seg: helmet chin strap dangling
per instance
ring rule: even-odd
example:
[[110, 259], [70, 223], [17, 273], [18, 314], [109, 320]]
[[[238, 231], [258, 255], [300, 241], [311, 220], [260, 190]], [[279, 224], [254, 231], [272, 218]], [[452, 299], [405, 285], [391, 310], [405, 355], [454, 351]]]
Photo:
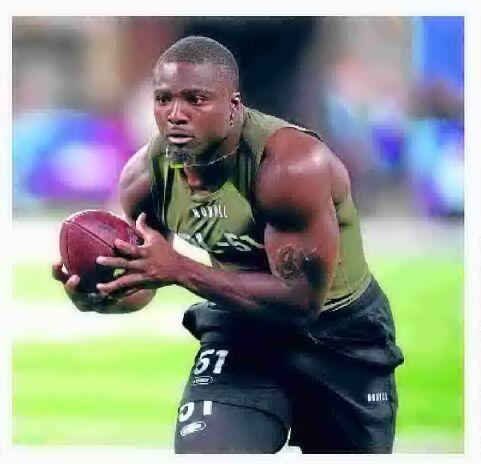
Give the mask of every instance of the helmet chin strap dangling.
[[185, 167], [207, 167], [215, 164], [225, 159], [230, 157], [236, 153], [238, 149], [238, 144], [233, 151], [227, 154], [214, 159], [208, 162], [203, 163], [199, 162], [199, 163], [193, 162], [189, 163], [187, 160], [184, 164]]
[[227, 154], [218, 157], [212, 160], [204, 162], [200, 162], [196, 160], [196, 156], [181, 150], [176, 149], [168, 145], [167, 144], [166, 151], [166, 157], [169, 162], [170, 167], [176, 169], [184, 167], [206, 167], [211, 166], [219, 162], [232, 156], [237, 152], [239, 145], [236, 146], [235, 149]]

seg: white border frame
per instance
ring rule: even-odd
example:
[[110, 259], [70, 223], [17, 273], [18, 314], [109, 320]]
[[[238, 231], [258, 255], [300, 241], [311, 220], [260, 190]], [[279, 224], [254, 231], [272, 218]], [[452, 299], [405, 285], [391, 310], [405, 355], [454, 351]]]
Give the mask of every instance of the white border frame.
[[[360, 2], [339, 0], [320, 6], [310, 2], [293, 2], [289, 5], [280, 5], [278, 1], [264, 1], [244, 0], [240, 7], [231, 2], [199, 1], [186, 0], [166, 5], [162, 2], [135, 2], [135, 10], [130, 6], [122, 6], [112, 1], [104, 4], [91, 0], [66, 4], [53, 0], [44, 0], [41, 5], [32, 6], [30, 2], [17, 0], [14, 8], [8, 6], [1, 16], [1, 59], [8, 58], [2, 63], [1, 84], [2, 111], [1, 118], [3, 152], [0, 156], [0, 243], [5, 244], [0, 261], [0, 462], [55, 463], [115, 462], [158, 463], [164, 458], [172, 459], [205, 460], [200, 456], [176, 456], [166, 451], [115, 447], [100, 448], [88, 447], [20, 447], [11, 445], [11, 338], [8, 330], [9, 310], [12, 305], [11, 259], [8, 244], [16, 238], [12, 235], [11, 160], [11, 61], [12, 53], [11, 24], [13, 16], [104, 16], [196, 16], [221, 15], [292, 16], [373, 16], [465, 15], [465, 98], [466, 116], [465, 167], [465, 361], [465, 451], [463, 455], [432, 454], [380, 456], [345, 456], [279, 455], [254, 458], [280, 461], [296, 459], [336, 462], [397, 462], [406, 463], [446, 462], [477, 463], [481, 458], [481, 237], [480, 231], [481, 211], [481, 132], [480, 96], [481, 80], [481, 15], [475, 10], [475, 1], [464, 0], [456, 2], [425, 0], [420, 4], [419, 0], [407, 0], [397, 3], [366, 0]], [[242, 456], [209, 456], [209, 460], [244, 461]]]

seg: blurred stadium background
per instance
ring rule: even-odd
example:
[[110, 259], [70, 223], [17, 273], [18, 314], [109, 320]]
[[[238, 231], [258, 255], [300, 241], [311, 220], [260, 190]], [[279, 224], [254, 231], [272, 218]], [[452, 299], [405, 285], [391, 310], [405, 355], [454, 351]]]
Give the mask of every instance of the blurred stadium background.
[[167, 46], [186, 34], [200, 34], [215, 38], [232, 50], [239, 62], [245, 104], [318, 130], [349, 168], [362, 222], [369, 264], [390, 297], [406, 362], [398, 371], [400, 404], [396, 450], [402, 452], [461, 452], [463, 447], [463, 246], [464, 102], [463, 17], [238, 18], [16, 18], [13, 22], [13, 80], [14, 306], [12, 312], [14, 343], [14, 443], [18, 445], [126, 445], [172, 448], [176, 407], [197, 345], [179, 325], [184, 307], [199, 298], [177, 287], [164, 288], [148, 308], [136, 314], [108, 316], [76, 312], [50, 277], [50, 264], [58, 257], [57, 242], [60, 222], [66, 215], [86, 207], [118, 211], [116, 180], [127, 157], [147, 141], [154, 128], [149, 72], [155, 59]]

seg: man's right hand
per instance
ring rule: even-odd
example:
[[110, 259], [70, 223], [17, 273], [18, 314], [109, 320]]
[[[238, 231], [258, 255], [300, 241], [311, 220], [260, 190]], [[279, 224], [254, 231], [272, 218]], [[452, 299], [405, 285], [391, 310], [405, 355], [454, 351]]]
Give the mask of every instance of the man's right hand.
[[70, 275], [65, 270], [62, 261], [59, 261], [52, 266], [52, 275], [54, 279], [62, 283], [66, 293], [70, 299], [79, 310], [83, 312], [95, 311], [96, 312], [109, 312], [109, 308], [115, 306], [118, 302], [117, 298], [103, 296], [98, 293], [86, 293], [80, 290], [79, 289], [80, 277], [77, 275]]

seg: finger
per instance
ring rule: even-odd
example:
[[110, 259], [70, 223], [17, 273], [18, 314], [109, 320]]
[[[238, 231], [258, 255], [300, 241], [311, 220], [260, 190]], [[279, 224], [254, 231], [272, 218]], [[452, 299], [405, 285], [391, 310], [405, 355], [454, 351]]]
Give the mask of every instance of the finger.
[[110, 293], [107, 297], [107, 298], [111, 298], [117, 300], [127, 297], [128, 297], [136, 293], [140, 290], [137, 286], [127, 289], [125, 289]]
[[129, 274], [121, 277], [113, 281], [106, 283], [101, 284], [97, 284], [97, 289], [101, 294], [106, 295], [118, 292], [127, 290], [138, 287], [145, 279], [142, 274]]
[[120, 239], [116, 239], [114, 243], [115, 246], [117, 250], [119, 250], [122, 254], [135, 258], [140, 256], [140, 252], [137, 246], [130, 243], [124, 241]]
[[65, 284], [69, 278], [71, 276], [63, 270], [63, 263], [60, 261], [52, 265], [52, 277], [56, 280], [61, 282]]
[[137, 293], [140, 289], [136, 287], [134, 287], [125, 291], [124, 294], [125, 297], [133, 295], [135, 293]]
[[99, 256], [96, 260], [97, 264], [107, 267], [114, 268], [118, 268], [130, 270], [138, 270], [142, 267], [140, 262], [135, 260], [131, 261], [124, 258], [118, 257], [109, 257]]
[[71, 292], [75, 292], [80, 281], [80, 277], [77, 275], [73, 275], [69, 277], [65, 284], [65, 287], [67, 291]]
[[92, 292], [85, 295], [86, 299], [90, 305], [106, 305], [115, 302], [115, 299], [113, 298], [109, 295], [102, 295], [96, 292]]
[[87, 293], [79, 293], [77, 298], [75, 298], [76, 306], [82, 311], [99, 311], [100, 309], [104, 309], [116, 304], [118, 300], [110, 295], [103, 295], [96, 292], [91, 292]]
[[138, 217], [136, 223], [136, 228], [140, 233], [145, 242], [148, 237], [153, 233], [157, 233], [158, 232], [148, 226], [146, 220], [147, 217], [145, 212], [142, 212]]

